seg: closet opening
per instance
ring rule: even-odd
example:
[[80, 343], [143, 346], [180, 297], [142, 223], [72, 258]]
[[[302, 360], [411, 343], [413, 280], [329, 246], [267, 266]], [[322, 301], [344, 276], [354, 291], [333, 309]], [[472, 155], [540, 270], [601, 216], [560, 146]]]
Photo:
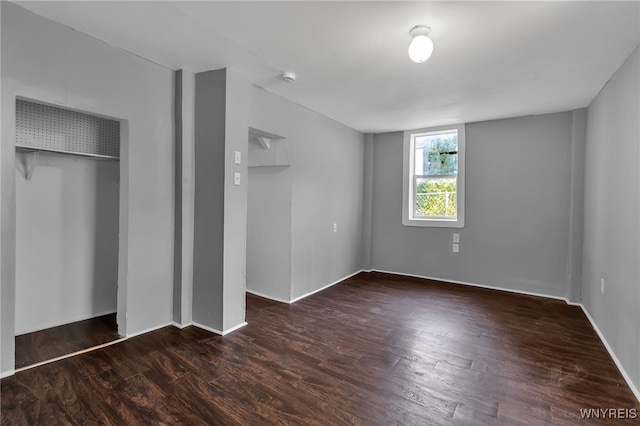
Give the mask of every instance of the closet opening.
[[[290, 151], [289, 142], [285, 137], [254, 128], [249, 128], [248, 144], [247, 240], [246, 269], [246, 292], [258, 296], [286, 303], [291, 300], [292, 218], [292, 196], [293, 174], [290, 165]], [[249, 303], [258, 299], [249, 297]]]
[[18, 97], [16, 101], [16, 250], [15, 317], [16, 371], [31, 366], [114, 342], [120, 339], [117, 320], [118, 307], [119, 226], [120, 220], [120, 164], [121, 120], [55, 106]]

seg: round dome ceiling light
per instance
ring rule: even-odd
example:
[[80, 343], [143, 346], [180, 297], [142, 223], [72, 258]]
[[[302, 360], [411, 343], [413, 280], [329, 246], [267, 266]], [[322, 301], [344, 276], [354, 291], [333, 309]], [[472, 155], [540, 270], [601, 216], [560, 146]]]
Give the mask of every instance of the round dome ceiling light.
[[413, 39], [409, 46], [408, 52], [409, 56], [414, 62], [419, 63], [426, 61], [433, 54], [433, 41], [428, 36], [431, 30], [431, 27], [419, 25], [412, 28], [409, 33]]

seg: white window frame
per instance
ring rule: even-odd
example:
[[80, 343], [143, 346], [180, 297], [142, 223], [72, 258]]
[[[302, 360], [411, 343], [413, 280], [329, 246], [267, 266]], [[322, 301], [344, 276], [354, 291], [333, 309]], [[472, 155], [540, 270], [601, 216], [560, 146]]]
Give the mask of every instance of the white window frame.
[[[402, 222], [404, 226], [433, 227], [463, 228], [465, 223], [465, 124], [442, 126], [412, 130], [404, 132], [403, 181], [403, 197]], [[458, 168], [456, 186], [456, 218], [430, 217], [415, 217], [415, 188], [414, 158], [415, 152], [415, 137], [420, 136], [450, 132], [456, 130], [458, 137]]]

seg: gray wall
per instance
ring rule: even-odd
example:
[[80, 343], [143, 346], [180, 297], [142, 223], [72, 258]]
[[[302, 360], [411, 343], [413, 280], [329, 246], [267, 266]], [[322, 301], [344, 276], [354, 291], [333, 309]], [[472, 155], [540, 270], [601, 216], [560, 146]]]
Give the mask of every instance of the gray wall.
[[[247, 203], [247, 161], [248, 127], [247, 123], [248, 81], [231, 71], [225, 69], [195, 74], [195, 175], [193, 290], [193, 321], [198, 324], [223, 333], [244, 323], [245, 297]], [[234, 153], [240, 151], [243, 160], [240, 165], [234, 164]], [[241, 185], [234, 185], [234, 172], [239, 172], [241, 176]]]
[[174, 249], [174, 278], [173, 321], [180, 326], [189, 325], [192, 321], [193, 284], [194, 231], [195, 167], [195, 122], [195, 74], [187, 70], [176, 71], [175, 90], [176, 152], [175, 157], [175, 226]]
[[195, 105], [195, 204], [194, 227], [193, 321], [222, 331], [223, 265], [224, 219], [225, 135], [226, 70], [218, 70], [196, 74], [195, 79], [196, 88]]
[[115, 161], [104, 161], [41, 153], [30, 181], [26, 179], [23, 166], [25, 154], [17, 155], [16, 180], [16, 312], [15, 333], [21, 334], [115, 312], [117, 307], [119, 194], [119, 163]]
[[573, 110], [572, 131], [571, 158], [570, 195], [569, 228], [568, 287], [565, 296], [570, 302], [581, 303], [582, 269], [583, 228], [584, 196], [584, 175], [586, 144], [586, 131], [587, 109]]
[[182, 135], [183, 131], [182, 120], [183, 99], [182, 70], [178, 70], [174, 76], [174, 117], [175, 129], [174, 180], [174, 213], [175, 217], [174, 234], [173, 283], [173, 322], [180, 324], [182, 316], [182, 288], [183, 226], [183, 187], [182, 183], [183, 169], [183, 148]]
[[15, 303], [16, 195], [14, 138], [15, 132], [15, 96], [22, 96], [106, 116], [124, 119], [120, 169], [120, 217], [118, 319], [122, 334], [130, 335], [170, 323], [172, 316], [173, 212], [173, 132], [172, 128], [173, 72], [61, 25], [37, 16], [11, 3], [2, 2], [2, 121], [0, 190], [2, 202], [1, 216], [0, 283], [2, 294], [1, 326], [2, 372], [10, 372], [14, 366]]
[[292, 181], [293, 175], [290, 167], [269, 166], [269, 167], [249, 167], [247, 240], [247, 290], [254, 293], [285, 302], [290, 300], [291, 287], [292, 201]]
[[364, 167], [363, 198], [362, 238], [362, 264], [363, 270], [369, 271], [372, 267], [372, 230], [373, 200], [373, 175], [374, 145], [375, 141], [374, 134], [365, 134]]
[[[570, 212], [571, 187], [570, 183], [574, 114], [570, 112], [466, 124], [466, 227], [459, 229], [406, 227], [402, 225], [403, 147], [402, 132], [374, 135], [373, 158], [372, 269], [383, 270], [563, 297], [569, 292], [569, 248], [571, 239]], [[460, 233], [460, 254], [451, 253], [452, 235], [455, 231]]]
[[[588, 108], [587, 147], [585, 174], [584, 231], [583, 280], [582, 291], [584, 305], [598, 326], [636, 387], [640, 388], [640, 241], [640, 170], [638, 166], [640, 158], [640, 54], [637, 48], [629, 59], [622, 65]], [[605, 294], [600, 292], [600, 281], [603, 277], [605, 281]]]
[[[292, 173], [291, 240], [292, 266], [290, 300], [317, 290], [356, 272], [362, 268], [362, 235], [364, 156], [364, 135], [320, 115], [256, 87], [251, 88], [249, 123], [251, 127], [285, 137], [289, 148], [290, 170], [285, 173]], [[265, 294], [275, 297], [283, 292], [275, 287], [271, 292], [264, 288]], [[333, 232], [333, 223], [337, 223], [337, 233]], [[256, 208], [256, 204], [250, 203], [250, 208]]]
[[[231, 70], [226, 71], [226, 93], [225, 154], [224, 160], [226, 164], [224, 177], [225, 181], [224, 202], [224, 268], [223, 277], [224, 281], [223, 304], [224, 308], [223, 317], [223, 333], [244, 324], [245, 316], [246, 257], [247, 229], [248, 136], [249, 84], [246, 79]], [[234, 164], [234, 155], [236, 151], [240, 152], [242, 160], [240, 165]], [[238, 186], [234, 185], [234, 176], [236, 172], [240, 173], [242, 183]]]
[[[5, 312], [2, 301], [12, 297], [13, 301], [10, 311], [13, 316], [15, 313], [15, 285], [11, 286], [3, 285], [3, 283], [11, 280], [15, 280], [15, 267], [11, 270], [6, 270], [7, 262], [15, 261], [15, 231], [6, 232], [5, 227], [15, 224], [15, 210], [5, 209], [5, 196], [9, 202], [11, 194], [5, 194], [4, 190], [6, 177], [10, 175], [13, 170], [5, 171], [5, 165], [8, 164], [5, 158], [3, 144], [3, 136], [0, 131], [0, 239], [4, 240], [5, 237], [11, 238], [11, 242], [4, 242], [0, 241], [0, 377], [8, 375], [15, 365], [15, 356], [11, 359], [5, 359], [5, 351], [15, 353], [15, 339], [10, 339], [10, 334], [15, 335], [15, 324], [4, 324]], [[2, 33], [1, 29], [3, 16], [1, 4], [0, 7], [0, 44], [2, 44]], [[2, 50], [0, 45], [0, 70], [3, 69]], [[4, 94], [1, 94], [0, 101], [0, 113], [4, 104], [1, 98]], [[2, 252], [8, 248], [11, 250], [10, 255]], [[9, 349], [5, 349], [5, 341], [9, 341]], [[15, 153], [13, 161], [15, 162]]]

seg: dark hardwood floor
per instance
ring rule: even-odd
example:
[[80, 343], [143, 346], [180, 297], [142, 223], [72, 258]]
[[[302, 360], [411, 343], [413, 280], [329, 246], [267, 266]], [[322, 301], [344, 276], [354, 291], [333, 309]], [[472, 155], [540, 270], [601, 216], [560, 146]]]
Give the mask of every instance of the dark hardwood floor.
[[554, 300], [378, 273], [363, 273], [290, 306], [252, 296], [247, 297], [247, 320], [249, 325], [223, 338], [191, 326], [182, 330], [168, 327], [92, 352], [24, 371], [1, 381], [2, 425], [64, 424], [283, 425], [453, 425], [636, 424], [638, 420], [580, 420], [580, 408], [615, 408], [640, 410], [640, 406], [580, 308]]
[[15, 340], [16, 354], [15, 364], [17, 369], [32, 365], [110, 342], [120, 338], [117, 331], [116, 313], [89, 319], [17, 336]]

